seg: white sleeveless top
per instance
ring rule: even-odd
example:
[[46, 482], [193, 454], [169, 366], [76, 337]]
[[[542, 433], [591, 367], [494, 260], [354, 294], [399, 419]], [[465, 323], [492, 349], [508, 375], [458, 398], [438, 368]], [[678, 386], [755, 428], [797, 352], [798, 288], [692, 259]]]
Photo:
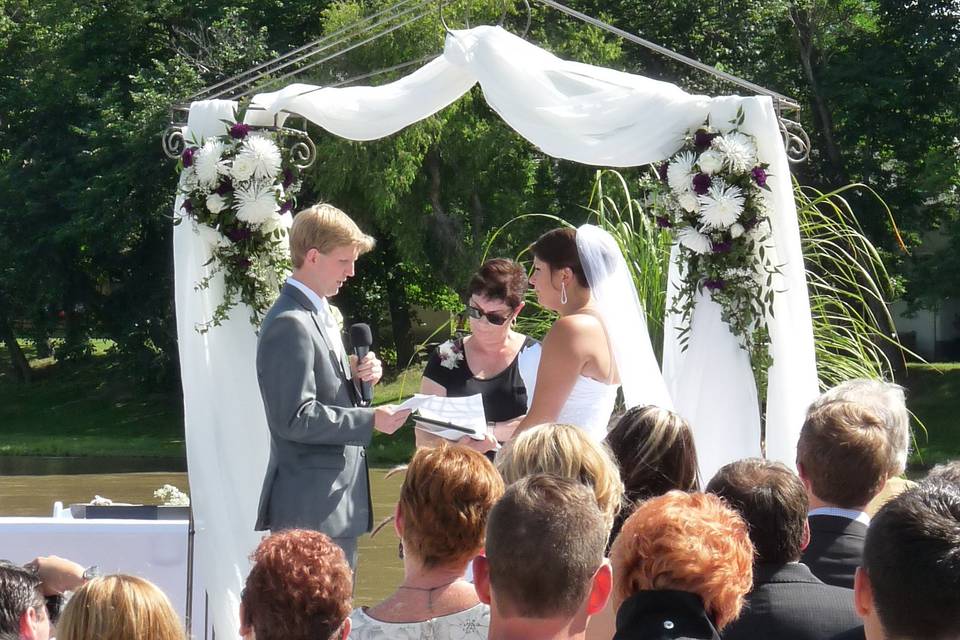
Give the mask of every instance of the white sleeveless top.
[[[608, 424], [614, 408], [619, 385], [608, 384], [580, 375], [558, 416], [556, 422], [574, 425], [586, 431], [595, 441], [600, 442], [606, 437]], [[541, 353], [541, 345], [538, 344], [523, 351], [518, 360], [518, 368], [527, 390], [528, 411], [532, 403], [533, 393], [535, 388]]]

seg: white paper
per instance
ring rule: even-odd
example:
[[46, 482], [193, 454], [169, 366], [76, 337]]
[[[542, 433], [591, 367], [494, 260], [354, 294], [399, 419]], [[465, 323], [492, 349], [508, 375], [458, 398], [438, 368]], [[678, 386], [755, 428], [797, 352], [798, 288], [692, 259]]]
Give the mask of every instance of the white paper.
[[[481, 394], [459, 397], [449, 397], [417, 394], [399, 405], [399, 409], [409, 409], [417, 413], [412, 417], [416, 420], [418, 415], [428, 419], [448, 423], [474, 431], [469, 436], [480, 441], [486, 436], [486, 421]], [[447, 429], [418, 422], [416, 427], [449, 440], [458, 440], [468, 434], [452, 429]]]

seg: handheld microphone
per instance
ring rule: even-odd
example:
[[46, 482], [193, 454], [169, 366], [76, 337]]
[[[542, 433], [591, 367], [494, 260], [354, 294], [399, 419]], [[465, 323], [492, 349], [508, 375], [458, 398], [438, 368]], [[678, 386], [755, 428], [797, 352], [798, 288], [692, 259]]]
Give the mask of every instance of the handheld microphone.
[[[354, 354], [360, 361], [369, 353], [372, 342], [372, 334], [369, 325], [364, 323], [356, 323], [351, 326], [350, 331], [350, 340]], [[371, 383], [367, 381], [360, 381], [360, 393], [362, 401], [366, 405], [371, 405], [373, 398], [373, 388]]]

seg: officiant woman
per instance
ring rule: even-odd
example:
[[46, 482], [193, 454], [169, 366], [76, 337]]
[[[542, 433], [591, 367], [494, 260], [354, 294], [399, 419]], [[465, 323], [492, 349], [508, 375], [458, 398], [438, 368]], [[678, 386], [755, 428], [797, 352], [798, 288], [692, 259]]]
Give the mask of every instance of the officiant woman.
[[[540, 345], [536, 340], [514, 331], [512, 327], [524, 305], [524, 298], [528, 285], [527, 273], [519, 263], [503, 258], [495, 258], [485, 262], [473, 276], [468, 286], [466, 311], [470, 327], [470, 335], [443, 342], [431, 355], [424, 371], [420, 393], [449, 397], [460, 397], [481, 393], [488, 429], [488, 441], [477, 442], [465, 437], [464, 442], [475, 448], [488, 449], [495, 447], [493, 441], [506, 442], [527, 411], [528, 392], [519, 371], [525, 358], [535, 358]], [[417, 446], [435, 446], [439, 437], [416, 430]]]

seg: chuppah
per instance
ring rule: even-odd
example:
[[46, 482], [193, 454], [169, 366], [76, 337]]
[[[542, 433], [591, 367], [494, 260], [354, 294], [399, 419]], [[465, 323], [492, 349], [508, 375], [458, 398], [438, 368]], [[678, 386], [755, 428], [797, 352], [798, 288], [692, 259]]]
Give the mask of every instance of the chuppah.
[[[764, 315], [770, 360], [765, 404], [767, 457], [793, 465], [796, 439], [806, 407], [818, 392], [810, 312], [788, 161], [775, 107], [770, 97], [711, 97], [689, 94], [674, 85], [608, 69], [563, 60], [496, 26], [449, 32], [443, 54], [406, 77], [379, 87], [324, 88], [298, 84], [255, 96], [242, 121], [250, 127], [277, 127], [294, 113], [335, 135], [359, 141], [385, 137], [444, 108], [478, 83], [489, 105], [519, 134], [551, 156], [597, 166], [624, 167], [677, 162], [688, 136], [708, 123], [719, 135], [735, 131], [753, 142], [756, 161], [764, 167], [763, 207], [769, 224], [765, 244], [776, 269], [769, 273], [769, 315]], [[227, 311], [218, 326], [202, 331], [222, 301], [225, 285], [222, 275], [212, 274], [211, 256], [223, 239], [196, 224], [179, 224], [174, 233], [177, 314], [189, 466], [197, 532], [198, 560], [208, 583], [216, 628], [228, 635], [235, 631], [240, 588], [259, 535], [253, 531], [259, 486], [268, 452], [267, 431], [253, 364], [257, 335], [242, 304]], [[761, 453], [760, 405], [748, 351], [724, 319], [725, 311], [706, 288], [696, 292], [688, 316], [675, 309], [665, 318], [663, 375], [675, 407], [693, 425], [705, 478], [725, 462]], [[233, 124], [237, 103], [227, 100], [193, 102], [183, 137], [200, 143], [225, 134], [225, 122]], [[674, 299], [684, 283], [683, 261], [671, 261], [670, 294]], [[694, 177], [705, 172], [702, 157], [687, 169], [692, 191]], [[183, 216], [183, 193], [175, 203], [176, 216]], [[682, 343], [676, 327], [688, 328]], [[261, 223], [281, 225], [268, 216]]]

